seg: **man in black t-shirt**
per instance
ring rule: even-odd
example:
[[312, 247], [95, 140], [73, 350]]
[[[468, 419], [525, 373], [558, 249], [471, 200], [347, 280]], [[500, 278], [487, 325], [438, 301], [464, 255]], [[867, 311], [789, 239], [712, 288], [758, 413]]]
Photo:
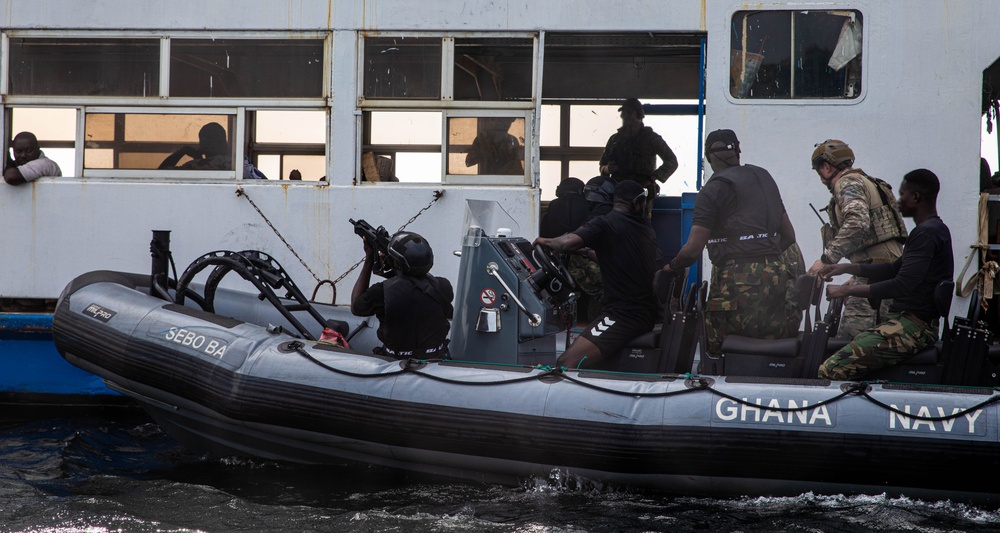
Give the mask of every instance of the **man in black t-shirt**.
[[828, 299], [850, 296], [893, 300], [888, 313], [880, 324], [859, 334], [845, 347], [834, 354], [821, 365], [818, 374], [820, 378], [839, 380], [857, 379], [881, 368], [897, 364], [936, 342], [938, 338], [939, 312], [934, 303], [934, 292], [940, 282], [953, 280], [954, 263], [950, 231], [937, 214], [936, 201], [940, 186], [937, 176], [927, 169], [917, 169], [905, 175], [899, 190], [899, 209], [903, 216], [913, 218], [916, 226], [909, 234], [901, 257], [892, 263], [877, 264], [845, 263], [824, 266], [819, 273], [829, 281], [834, 276], [846, 273], [867, 278], [872, 283], [867, 285], [827, 285]]
[[712, 131], [706, 138], [705, 151], [714, 173], [697, 195], [692, 226], [687, 242], [664, 270], [670, 272], [680, 272], [698, 260], [706, 246], [713, 266], [705, 316], [709, 352], [719, 354], [724, 336], [732, 334], [765, 339], [793, 337], [797, 332], [802, 313], [788, 294], [797, 273], [789, 259], [799, 255], [794, 230], [784, 208], [780, 193], [771, 175], [761, 167], [741, 164], [738, 138], [731, 129]]
[[657, 266], [658, 251], [653, 228], [643, 214], [647, 192], [643, 186], [630, 180], [620, 182], [615, 188], [614, 209], [608, 214], [592, 219], [579, 229], [556, 238], [538, 238], [534, 243], [547, 246], [560, 253], [569, 253], [588, 246], [595, 253], [601, 270], [604, 289], [601, 313], [557, 360], [557, 365], [573, 368], [594, 367], [614, 356], [623, 345], [637, 336], [651, 330], [657, 315], [657, 302], [653, 291], [652, 282]]

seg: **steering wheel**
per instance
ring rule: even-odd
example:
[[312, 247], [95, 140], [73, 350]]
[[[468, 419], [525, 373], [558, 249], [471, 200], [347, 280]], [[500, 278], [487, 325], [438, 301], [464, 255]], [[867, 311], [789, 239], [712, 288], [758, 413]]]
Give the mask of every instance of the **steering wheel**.
[[553, 255], [550, 250], [537, 243], [533, 248], [532, 253], [532, 257], [546, 275], [562, 284], [564, 286], [571, 290], [575, 288], [575, 282], [573, 278], [557, 256]]

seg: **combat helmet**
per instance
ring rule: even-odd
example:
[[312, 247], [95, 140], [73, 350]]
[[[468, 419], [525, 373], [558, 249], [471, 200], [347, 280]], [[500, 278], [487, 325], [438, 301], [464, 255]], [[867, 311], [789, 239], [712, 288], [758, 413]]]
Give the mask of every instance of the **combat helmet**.
[[840, 140], [833, 139], [829, 139], [815, 145], [816, 146], [811, 158], [812, 166], [815, 169], [825, 161], [829, 163], [836, 168], [850, 167], [853, 163], [855, 159], [855, 155], [853, 151], [847, 144]]
[[427, 274], [433, 265], [433, 252], [428, 242], [420, 234], [402, 231], [395, 234], [390, 241], [388, 247], [388, 255], [393, 259], [394, 269], [405, 275], [416, 276], [423, 276]]
[[588, 181], [583, 189], [585, 199], [593, 205], [612, 204], [613, 202], [616, 183], [614, 179], [604, 176], [596, 176]]

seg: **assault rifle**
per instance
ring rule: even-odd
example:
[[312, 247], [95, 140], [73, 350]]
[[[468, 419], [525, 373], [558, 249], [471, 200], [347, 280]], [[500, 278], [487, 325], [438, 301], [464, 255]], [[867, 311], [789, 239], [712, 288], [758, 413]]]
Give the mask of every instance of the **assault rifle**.
[[388, 248], [391, 236], [383, 226], [376, 228], [372, 226], [363, 219], [357, 220], [349, 219], [349, 221], [354, 227], [355, 234], [361, 237], [372, 247], [375, 254], [373, 265], [373, 273], [383, 277], [391, 277], [393, 273], [391, 266], [388, 260]]

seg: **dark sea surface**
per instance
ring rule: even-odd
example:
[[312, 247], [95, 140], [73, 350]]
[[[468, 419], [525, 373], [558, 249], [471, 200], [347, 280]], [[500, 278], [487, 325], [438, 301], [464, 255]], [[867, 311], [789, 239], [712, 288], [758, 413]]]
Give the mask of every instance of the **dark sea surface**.
[[234, 458], [214, 459], [187, 452], [143, 415], [34, 420], [0, 423], [0, 532], [52, 532], [69, 533], [237, 531], [352, 532], [588, 532], [592, 531], [737, 532], [793, 531], [810, 532], [1000, 532], [1000, 512], [946, 501], [930, 502], [880, 496], [848, 497], [803, 495], [792, 498], [711, 499], [679, 497], [594, 486], [556, 478], [527, 480], [515, 487], [470, 483], [353, 463], [319, 467]]

